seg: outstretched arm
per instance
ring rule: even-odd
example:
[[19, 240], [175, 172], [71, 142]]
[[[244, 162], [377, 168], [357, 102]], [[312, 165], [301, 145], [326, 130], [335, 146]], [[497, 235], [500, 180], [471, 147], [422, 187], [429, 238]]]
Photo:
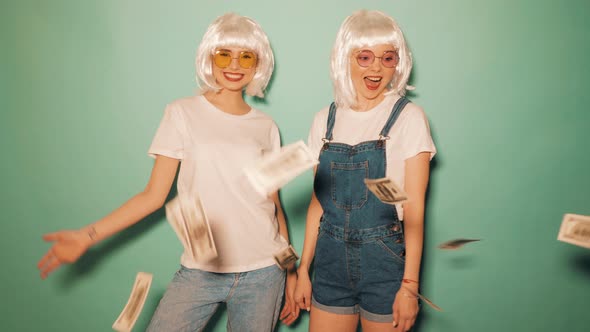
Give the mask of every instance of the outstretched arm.
[[92, 246], [105, 239], [136, 223], [163, 205], [174, 180], [179, 163], [179, 160], [158, 155], [155, 161], [149, 181], [145, 189], [133, 197], [121, 206], [103, 218], [78, 230], [63, 230], [43, 235], [43, 240], [54, 243], [49, 250], [37, 264], [43, 279], [51, 272], [64, 263], [73, 263]]

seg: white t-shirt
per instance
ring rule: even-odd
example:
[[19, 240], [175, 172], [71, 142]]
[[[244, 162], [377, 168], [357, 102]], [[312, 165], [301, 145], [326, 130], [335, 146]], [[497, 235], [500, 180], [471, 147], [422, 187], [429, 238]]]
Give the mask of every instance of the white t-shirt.
[[280, 138], [277, 126], [269, 116], [254, 108], [244, 115], [232, 115], [219, 110], [202, 96], [195, 96], [175, 101], [167, 106], [162, 120], [148, 152], [150, 156], [161, 155], [181, 160], [177, 184], [178, 195], [199, 195], [210, 223], [218, 254], [217, 258], [207, 262], [192, 259], [188, 253], [182, 253], [181, 262], [186, 267], [221, 273], [250, 271], [275, 264], [273, 255], [286, 245], [285, 239], [279, 234], [274, 202], [269, 198], [260, 196], [249, 184], [243, 172], [243, 167], [265, 154], [274, 152], [280, 149]]
[[[405, 160], [414, 156], [421, 152], [430, 152], [430, 158], [434, 157], [436, 150], [430, 132], [429, 124], [423, 109], [412, 103], [408, 103], [399, 116], [389, 133], [390, 138], [386, 143], [386, 153], [387, 165], [386, 176], [392, 179], [403, 188], [405, 184]], [[337, 142], [354, 145], [364, 141], [377, 140], [388, 118], [395, 103], [399, 99], [399, 95], [392, 94], [386, 96], [384, 100], [374, 108], [364, 112], [359, 112], [344, 108], [338, 108], [336, 112], [335, 123], [333, 131], [333, 142]], [[326, 133], [329, 108], [328, 106], [316, 114], [311, 127], [308, 139], [308, 145], [315, 156], [319, 156]], [[400, 203], [396, 206], [399, 219], [403, 221], [403, 208]]]

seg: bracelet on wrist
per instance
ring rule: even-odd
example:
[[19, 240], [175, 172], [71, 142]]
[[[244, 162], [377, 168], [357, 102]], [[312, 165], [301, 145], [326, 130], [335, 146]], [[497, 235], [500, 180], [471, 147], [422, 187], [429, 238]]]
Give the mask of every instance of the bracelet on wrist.
[[402, 278], [402, 283], [412, 283], [419, 284], [419, 282], [415, 280], [409, 279], [404, 278], [403, 280]]

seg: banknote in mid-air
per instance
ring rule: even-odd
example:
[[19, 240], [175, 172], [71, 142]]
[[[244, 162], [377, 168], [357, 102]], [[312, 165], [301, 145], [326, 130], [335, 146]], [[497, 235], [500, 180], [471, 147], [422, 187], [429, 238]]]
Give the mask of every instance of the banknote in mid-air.
[[404, 202], [408, 199], [408, 195], [392, 180], [388, 178], [381, 178], [379, 179], [365, 179], [364, 181], [369, 190], [375, 194], [379, 200], [387, 204], [396, 204]]
[[112, 326], [113, 329], [120, 332], [127, 332], [131, 331], [143, 307], [151, 285], [152, 279], [152, 274], [143, 272], [139, 272], [136, 276], [135, 282], [128, 300], [123, 310]]
[[318, 164], [318, 160], [313, 155], [303, 141], [298, 142], [285, 146], [278, 152], [266, 155], [252, 165], [247, 165], [244, 170], [245, 174], [256, 191], [263, 195], [267, 195], [276, 191], [300, 174]]
[[437, 247], [440, 249], [444, 249], [451, 250], [458, 249], [464, 246], [465, 244], [478, 241], [481, 241], [481, 239], [472, 239], [458, 238], [460, 239], [455, 239], [442, 243]]
[[299, 258], [294, 248], [290, 245], [289, 246], [283, 249], [274, 255], [275, 261], [278, 266], [283, 270], [288, 269], [293, 266], [293, 265]]
[[207, 218], [205, 210], [201, 201], [198, 197], [192, 197], [178, 196], [166, 204], [166, 215], [172, 227], [183, 245], [185, 252], [192, 256], [194, 260], [207, 261], [217, 257], [217, 252], [211, 230], [210, 224]]
[[575, 214], [565, 214], [563, 218], [557, 239], [564, 242], [587, 248], [590, 248], [590, 216], [579, 215]]

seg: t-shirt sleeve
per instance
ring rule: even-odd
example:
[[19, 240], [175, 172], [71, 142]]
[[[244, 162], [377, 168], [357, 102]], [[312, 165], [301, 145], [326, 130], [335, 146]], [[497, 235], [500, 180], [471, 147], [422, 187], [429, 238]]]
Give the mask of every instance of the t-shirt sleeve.
[[404, 137], [408, 138], [402, 144], [402, 152], [404, 160], [413, 157], [422, 152], [430, 152], [430, 159], [432, 159], [436, 153], [436, 149], [430, 131], [428, 120], [422, 108], [416, 106], [408, 110], [408, 112], [404, 126]]
[[176, 112], [173, 106], [168, 105], [165, 110], [164, 115], [157, 130], [150, 147], [148, 151], [148, 155], [154, 158], [158, 155], [162, 155], [168, 157], [181, 160], [184, 158], [184, 147], [181, 130], [180, 132], [181, 122], [179, 118], [180, 115]]
[[321, 115], [322, 113], [320, 112], [316, 114], [312, 123], [308, 137], [308, 146], [311, 152], [315, 158], [319, 158], [320, 151], [323, 145], [323, 140], [325, 133], [326, 126], [325, 121]]

